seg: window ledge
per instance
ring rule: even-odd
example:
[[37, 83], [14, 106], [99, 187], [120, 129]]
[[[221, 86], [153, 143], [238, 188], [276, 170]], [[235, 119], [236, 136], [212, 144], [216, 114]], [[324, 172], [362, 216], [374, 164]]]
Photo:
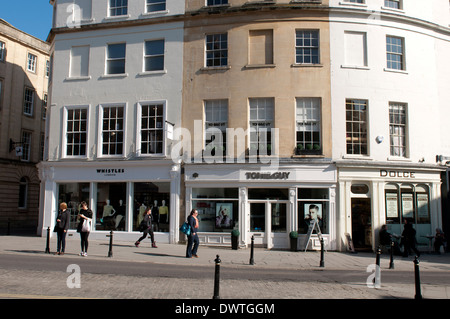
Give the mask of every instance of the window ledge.
[[404, 157], [390, 156], [386, 159], [389, 161], [406, 162], [412, 162], [412, 160], [410, 158]]
[[231, 66], [219, 66], [217, 67], [203, 67], [199, 70], [204, 71], [222, 71], [231, 69]]
[[404, 10], [400, 9], [391, 8], [383, 6], [381, 6], [381, 10], [390, 11], [392, 12], [404, 14], [405, 12]]
[[370, 157], [366, 155], [355, 155], [347, 154], [342, 156], [342, 159], [361, 160], [373, 161], [374, 160]]
[[291, 67], [294, 68], [322, 68], [323, 66], [323, 64], [292, 64]]
[[100, 79], [108, 79], [119, 78], [123, 78], [128, 77], [128, 73], [124, 73], [122, 74], [107, 74], [100, 76]]
[[349, 69], [366, 70], [370, 70], [370, 68], [366, 66], [349, 65], [341, 65], [341, 68], [344, 69]]
[[252, 69], [269, 68], [274, 68], [277, 66], [274, 64], [247, 64], [249, 65], [245, 65], [244, 68], [248, 69]]
[[401, 70], [393, 69], [386, 68], [382, 69], [386, 72], [389, 72], [403, 74], [407, 75], [409, 73], [405, 70]]
[[91, 80], [92, 77], [90, 76], [80, 76], [76, 77], [67, 77], [66, 76], [65, 81], [86, 81]]
[[160, 10], [162, 11], [146, 12], [141, 14], [140, 18], [149, 18], [157, 16], [165, 15], [169, 14], [169, 10]]
[[128, 15], [112, 16], [105, 17], [104, 20], [111, 21], [118, 20], [122, 20], [129, 19], [131, 17], [128, 13]]
[[365, 8], [367, 7], [367, 4], [357, 3], [353, 3], [344, 1], [340, 1], [339, 4], [339, 5], [346, 6], [351, 6]]
[[159, 70], [157, 71], [146, 71], [138, 73], [138, 75], [139, 77], [152, 76], [156, 75], [167, 74], [167, 70]]
[[292, 155], [292, 158], [296, 159], [303, 158], [325, 158], [325, 155], [317, 154], [305, 154], [301, 155]]

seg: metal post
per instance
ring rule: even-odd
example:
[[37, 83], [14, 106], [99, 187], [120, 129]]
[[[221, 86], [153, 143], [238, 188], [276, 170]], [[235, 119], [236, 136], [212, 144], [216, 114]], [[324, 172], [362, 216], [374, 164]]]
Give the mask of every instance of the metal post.
[[252, 265], [254, 265], [254, 237], [252, 234], [251, 241], [251, 251], [249, 264]]
[[376, 263], [375, 276], [375, 280], [374, 287], [376, 288], [380, 288], [381, 286], [381, 271], [380, 264], [381, 248], [379, 245], [377, 250], [376, 257]]
[[415, 256], [414, 263], [415, 281], [415, 299], [422, 299], [420, 283], [420, 278], [419, 263], [418, 256]]
[[214, 292], [213, 299], [220, 299], [219, 293], [220, 285], [220, 265], [221, 261], [218, 254], [217, 256], [216, 254], [215, 265], [215, 273], [214, 288]]
[[10, 218], [8, 218], [7, 229], [7, 235], [9, 236], [11, 233], [11, 222]]
[[46, 246], [45, 254], [46, 253], [50, 254], [50, 227], [48, 227], [47, 230]]
[[394, 269], [394, 262], [393, 258], [394, 244], [395, 244], [394, 241], [391, 240], [391, 244], [390, 247], [391, 245], [390, 254], [390, 260], [389, 269]]
[[324, 267], [324, 241], [322, 237], [320, 240], [321, 248], [321, 252], [320, 267]]
[[110, 237], [109, 248], [108, 257], [112, 257], [113, 255], [112, 249], [113, 239], [113, 232], [111, 229], [110, 233]]

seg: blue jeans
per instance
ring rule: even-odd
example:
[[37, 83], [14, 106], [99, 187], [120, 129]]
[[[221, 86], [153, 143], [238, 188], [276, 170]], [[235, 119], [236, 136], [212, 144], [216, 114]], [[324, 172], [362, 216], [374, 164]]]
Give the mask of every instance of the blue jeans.
[[191, 258], [193, 255], [197, 255], [198, 245], [199, 247], [199, 240], [198, 235], [196, 232], [195, 235], [192, 234], [188, 236], [188, 242], [186, 252], [186, 256], [187, 258]]

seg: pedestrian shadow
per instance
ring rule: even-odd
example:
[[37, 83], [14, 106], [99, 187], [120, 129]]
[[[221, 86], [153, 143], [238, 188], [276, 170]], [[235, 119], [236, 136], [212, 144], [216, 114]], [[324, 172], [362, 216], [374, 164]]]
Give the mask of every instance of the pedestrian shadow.
[[142, 252], [134, 252], [137, 254], [149, 256], [162, 257], [179, 258], [186, 258], [185, 256], [175, 255], [166, 254], [162, 253], [158, 253]]

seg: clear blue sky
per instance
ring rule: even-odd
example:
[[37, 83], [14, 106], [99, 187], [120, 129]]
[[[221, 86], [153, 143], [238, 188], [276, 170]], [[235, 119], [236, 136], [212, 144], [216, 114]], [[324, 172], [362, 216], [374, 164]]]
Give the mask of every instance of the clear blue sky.
[[50, 31], [52, 23], [53, 7], [50, 5], [49, 0], [0, 0], [0, 17], [16, 28], [45, 41]]

